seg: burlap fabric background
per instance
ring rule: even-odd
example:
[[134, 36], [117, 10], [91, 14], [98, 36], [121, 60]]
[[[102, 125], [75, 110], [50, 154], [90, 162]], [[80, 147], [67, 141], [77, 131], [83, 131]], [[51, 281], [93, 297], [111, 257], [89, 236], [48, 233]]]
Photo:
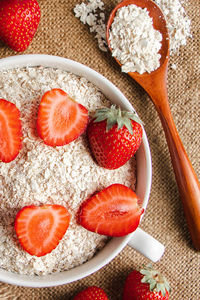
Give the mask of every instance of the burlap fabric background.
[[[178, 300], [200, 300], [200, 254], [193, 249], [185, 222], [167, 147], [163, 131], [158, 117], [150, 100], [145, 93], [131, 78], [121, 73], [119, 68], [108, 53], [104, 53], [99, 50], [95, 39], [86, 26], [73, 16], [73, 7], [81, 1], [75, 0], [39, 0], [42, 14], [40, 25], [32, 43], [25, 53], [37, 53], [57, 55], [78, 61], [96, 70], [113, 82], [125, 95], [133, 105], [144, 122], [151, 149], [153, 169], [153, 178], [151, 194], [147, 210], [142, 222], [141, 227], [164, 244], [166, 248], [164, 256], [155, 266], [163, 272], [169, 280], [172, 288], [171, 299]], [[200, 159], [199, 150], [200, 143], [199, 122], [200, 111], [199, 106], [199, 93], [198, 89], [199, 81], [199, 30], [200, 21], [199, 16], [200, 2], [196, 0], [190, 0], [185, 8], [192, 21], [192, 30], [193, 38], [188, 40], [187, 46], [181, 48], [178, 55], [171, 57], [171, 62], [177, 64], [177, 70], [169, 70], [168, 80], [170, 105], [174, 119], [186, 150], [197, 173], [199, 176], [199, 163]], [[4, 284], [0, 284], [0, 299], [46, 299], [50, 300], [57, 299], [70, 299], [79, 291], [89, 285], [97, 285], [105, 289], [111, 300], [121, 299], [123, 283], [128, 272], [148, 262], [144, 257], [126, 245], [124, 250], [109, 264], [94, 274], [82, 280], [63, 286], [39, 289], [18, 287]], [[0, 43], [0, 58], [17, 54]], [[105, 0], [106, 11], [109, 12], [119, 1]]]

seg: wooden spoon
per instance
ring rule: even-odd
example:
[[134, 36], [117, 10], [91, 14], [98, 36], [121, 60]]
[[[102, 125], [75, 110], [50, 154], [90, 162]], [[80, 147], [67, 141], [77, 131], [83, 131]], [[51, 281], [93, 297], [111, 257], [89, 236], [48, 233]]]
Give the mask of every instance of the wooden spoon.
[[[159, 7], [151, 0], [127, 0], [118, 4], [111, 13], [107, 25], [107, 43], [112, 53], [109, 37], [109, 32], [117, 10], [122, 7], [133, 4], [142, 8], [146, 7], [149, 12], [150, 17], [153, 19], [153, 25], [155, 29], [160, 31], [162, 35], [162, 46], [160, 52], [161, 56], [160, 63], [160, 67], [156, 70], [150, 73], [146, 73], [140, 74], [136, 72], [129, 72], [128, 74], [144, 88], [151, 98], [160, 118], [165, 134], [171, 157], [171, 159], [181, 199], [183, 204], [184, 211], [193, 243], [196, 249], [200, 251], [200, 184], [187, 155], [177, 131], [171, 113], [168, 101], [167, 88], [167, 72], [169, 57], [169, 38], [165, 19]], [[118, 63], [121, 67], [121, 63], [115, 58]]]

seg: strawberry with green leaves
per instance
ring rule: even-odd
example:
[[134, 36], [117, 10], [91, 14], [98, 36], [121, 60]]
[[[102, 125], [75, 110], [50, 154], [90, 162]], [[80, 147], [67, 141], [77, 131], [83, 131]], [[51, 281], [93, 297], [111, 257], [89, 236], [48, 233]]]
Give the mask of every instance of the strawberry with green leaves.
[[126, 235], [134, 231], [139, 226], [140, 218], [144, 210], [139, 203], [140, 201], [136, 194], [129, 188], [121, 184], [112, 184], [83, 202], [79, 210], [78, 217], [78, 223], [86, 229], [96, 233], [109, 236], [113, 236], [117, 237]]
[[160, 274], [157, 270], [152, 269], [152, 265], [148, 265], [139, 271], [134, 270], [130, 273], [126, 279], [123, 292], [123, 300], [168, 300], [169, 298], [170, 287], [168, 282], [165, 277]]
[[73, 300], [109, 300], [106, 294], [103, 289], [96, 286], [91, 286], [83, 290], [74, 297]]
[[141, 121], [134, 112], [125, 111], [115, 107], [116, 106], [111, 106], [111, 108], [103, 108], [96, 111], [94, 118], [89, 124], [87, 130], [87, 134], [91, 150], [98, 164], [103, 167], [109, 169], [116, 169], [120, 167], [126, 163], [136, 152], [141, 144], [142, 138], [142, 126], [140, 125]]
[[28, 47], [32, 40], [36, 32], [40, 19], [40, 9], [37, 0], [0, 0], [0, 39], [12, 49], [15, 51], [20, 52], [24, 51]]

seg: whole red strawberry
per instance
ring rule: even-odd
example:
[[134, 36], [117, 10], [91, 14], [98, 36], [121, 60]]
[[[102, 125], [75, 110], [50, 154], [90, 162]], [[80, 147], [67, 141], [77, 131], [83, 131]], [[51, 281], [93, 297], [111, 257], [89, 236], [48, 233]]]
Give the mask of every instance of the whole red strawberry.
[[168, 283], [165, 277], [160, 274], [157, 270], [153, 270], [151, 265], [149, 265], [143, 269], [139, 271], [134, 270], [130, 273], [126, 279], [124, 287], [123, 296], [123, 300], [142, 300], [140, 299], [149, 300], [168, 300], [169, 298], [169, 294], [170, 288]]
[[120, 167], [126, 163], [135, 153], [138, 149], [141, 143], [142, 137], [142, 126], [138, 123], [141, 122], [134, 112], [123, 111], [119, 108], [116, 108], [114, 105], [109, 108], [104, 108], [97, 110], [93, 119], [88, 126], [87, 131], [88, 138], [91, 150], [98, 164], [103, 167], [109, 169], [116, 169]]
[[37, 0], [0, 0], [0, 39], [12, 49], [15, 51], [21, 52], [25, 50], [29, 45], [33, 38], [36, 32], [40, 19], [40, 9]]
[[73, 298], [73, 300], [109, 300], [106, 294], [103, 289], [100, 288], [96, 286], [90, 286], [82, 291]]

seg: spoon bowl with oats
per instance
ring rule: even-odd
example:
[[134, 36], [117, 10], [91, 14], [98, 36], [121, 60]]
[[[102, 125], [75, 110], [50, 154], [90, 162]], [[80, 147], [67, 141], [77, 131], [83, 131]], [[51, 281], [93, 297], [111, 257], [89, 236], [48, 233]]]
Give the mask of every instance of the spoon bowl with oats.
[[166, 22], [162, 12], [158, 6], [152, 0], [125, 0], [117, 5], [111, 13], [107, 25], [107, 40], [108, 46], [117, 63], [122, 67], [122, 71], [127, 72], [129, 76], [142, 86], [150, 97], [159, 115], [165, 134], [177, 183], [181, 200], [182, 200], [184, 212], [194, 246], [200, 252], [200, 185], [197, 177], [179, 136], [169, 106], [167, 88], [167, 74], [169, 58], [169, 37]]

